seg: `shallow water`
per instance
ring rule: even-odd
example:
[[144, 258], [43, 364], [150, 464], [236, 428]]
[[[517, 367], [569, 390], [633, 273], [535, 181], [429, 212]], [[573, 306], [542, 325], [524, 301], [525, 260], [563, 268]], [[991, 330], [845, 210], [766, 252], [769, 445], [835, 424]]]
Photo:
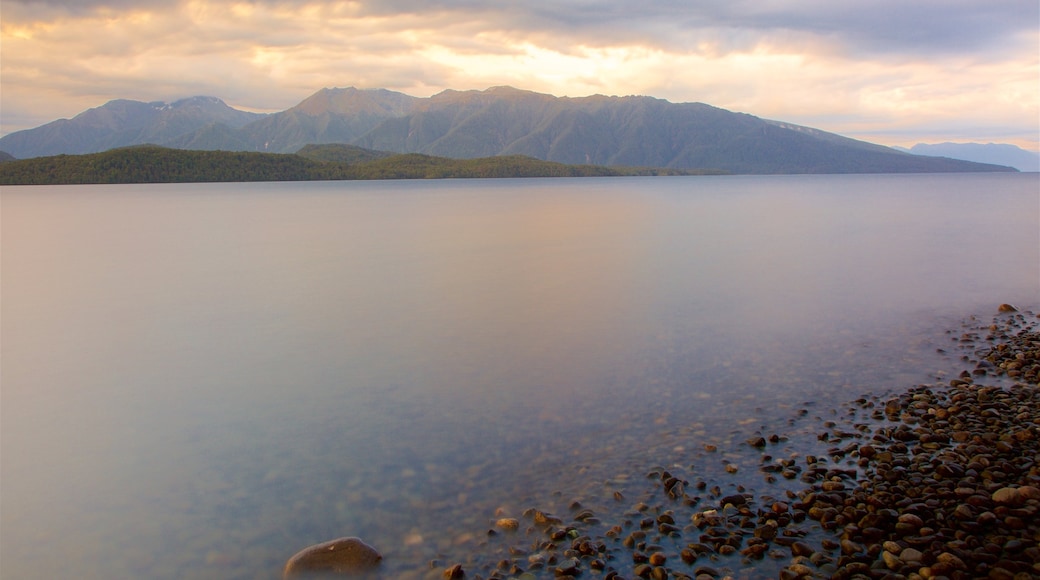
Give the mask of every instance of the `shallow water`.
[[[681, 465], [724, 487], [760, 485], [747, 468], [732, 476], [722, 468], [745, 459], [731, 446], [754, 432], [792, 431], [859, 394], [909, 387], [950, 365], [934, 351], [963, 316], [992, 313], [1001, 301], [1034, 308], [1040, 300], [1040, 180], [1037, 175], [963, 175], [730, 177], [43, 187], [3, 188], [2, 200], [2, 490], [0, 575], [7, 577], [273, 578], [296, 549], [331, 538], [356, 534], [383, 551], [386, 577], [425, 572], [429, 563], [478, 559], [496, 510], [516, 517], [527, 507], [562, 510], [576, 498], [607, 517], [652, 494], [643, 475], [656, 465]], [[706, 454], [704, 443], [719, 444], [722, 454]]]

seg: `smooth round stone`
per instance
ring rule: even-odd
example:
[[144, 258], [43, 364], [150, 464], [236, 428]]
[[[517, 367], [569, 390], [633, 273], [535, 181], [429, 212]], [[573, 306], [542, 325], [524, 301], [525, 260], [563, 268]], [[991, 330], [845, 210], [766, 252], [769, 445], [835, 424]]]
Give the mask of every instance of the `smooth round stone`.
[[992, 500], [998, 504], [1015, 505], [1021, 502], [1020, 492], [1016, 488], [1004, 487], [993, 492], [992, 496]]
[[902, 560], [897, 556], [888, 551], [884, 551], [882, 554], [882, 558], [886, 566], [891, 570], [895, 571], [899, 569], [903, 564]]
[[285, 579], [302, 577], [308, 574], [325, 573], [348, 574], [363, 574], [377, 567], [382, 559], [381, 554], [358, 538], [354, 537], [344, 537], [308, 547], [300, 551], [288, 560], [283, 573]]
[[509, 531], [516, 531], [519, 527], [519, 521], [514, 518], [501, 518], [496, 521], [495, 526], [498, 528]]
[[791, 551], [794, 556], [803, 556], [807, 557], [812, 555], [815, 551], [808, 543], [801, 541], [795, 541], [791, 546]]
[[860, 553], [864, 551], [864, 547], [857, 543], [846, 539], [842, 539], [840, 543], [842, 553], [848, 555], [852, 555]]
[[1021, 500], [1025, 500], [1036, 499], [1040, 499], [1040, 488], [1033, 486], [1023, 486], [1016, 489]]
[[902, 561], [911, 564], [921, 564], [923, 557], [923, 553], [915, 548], [906, 548], [900, 552], [899, 556]]
[[948, 552], [943, 552], [937, 556], [937, 561], [948, 565], [952, 568], [958, 570], [962, 570], [966, 569], [966, 565], [960, 558], [953, 554]]
[[561, 562], [555, 570], [556, 575], [559, 576], [568, 575], [573, 576], [578, 574], [580, 569], [580, 563], [577, 559], [571, 558]]
[[959, 504], [954, 511], [954, 515], [961, 519], [968, 520], [974, 517], [974, 513], [972, 509], [969, 505], [965, 504]]
[[800, 564], [792, 564], [786, 568], [797, 577], [802, 578], [807, 578], [812, 576], [813, 570], [807, 566]]
[[993, 512], [987, 511], [982, 513], [976, 518], [976, 522], [981, 525], [991, 525], [997, 521], [997, 517]]
[[910, 513], [906, 513], [899, 516], [898, 521], [902, 523], [910, 525], [913, 529], [917, 529], [923, 526], [924, 522], [920, 517], [914, 514]]

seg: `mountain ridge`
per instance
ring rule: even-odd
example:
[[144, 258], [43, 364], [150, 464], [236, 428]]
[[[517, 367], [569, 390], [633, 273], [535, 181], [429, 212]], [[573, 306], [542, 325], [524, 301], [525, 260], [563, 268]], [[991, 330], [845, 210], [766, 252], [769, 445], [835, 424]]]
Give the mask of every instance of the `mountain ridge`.
[[561, 97], [500, 85], [482, 91], [449, 89], [424, 99], [385, 89], [323, 88], [287, 110], [266, 115], [240, 111], [213, 97], [194, 97], [169, 104], [116, 100], [69, 118], [0, 138], [0, 149], [20, 158], [67, 153], [98, 152], [116, 147], [148, 143], [184, 149], [294, 153], [306, 145], [342, 143], [370, 149], [462, 159], [507, 155], [521, 155], [557, 163], [721, 171], [732, 173], [817, 173], [1007, 171], [1011, 168], [938, 157], [918, 156], [816, 129], [726, 110], [703, 103], [675, 103], [649, 96], [611, 96]]
[[264, 115], [234, 109], [217, 97], [195, 96], [167, 103], [159, 101], [145, 102], [126, 99], [114, 99], [98, 107], [88, 109], [69, 119], [59, 119], [36, 128], [13, 133], [0, 138], [0, 148], [18, 158], [23, 158], [62, 154], [79, 154], [99, 152], [118, 147], [156, 142], [166, 142], [214, 123], [219, 123], [237, 130]]
[[896, 148], [917, 155], [946, 157], [956, 159], [1009, 166], [1014, 167], [1020, 171], [1033, 172], [1040, 172], [1040, 154], [1035, 153], [1010, 144], [986, 143], [960, 143], [945, 142], [933, 144], [919, 143], [910, 148]]

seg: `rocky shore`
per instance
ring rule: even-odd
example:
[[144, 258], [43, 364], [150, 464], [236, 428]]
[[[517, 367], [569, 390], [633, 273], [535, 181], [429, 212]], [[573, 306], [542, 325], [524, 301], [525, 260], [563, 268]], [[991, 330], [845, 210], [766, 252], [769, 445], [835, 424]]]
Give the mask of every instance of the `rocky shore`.
[[[914, 387], [894, 396], [864, 396], [823, 424], [816, 437], [825, 452], [773, 457], [787, 439], [787, 434], [758, 434], [742, 444], [759, 456], [758, 470], [767, 488], [754, 491], [741, 484], [730, 491], [676, 469], [658, 467], [646, 473], [656, 501], [639, 501], [616, 521], [606, 521], [595, 508], [576, 500], [557, 513], [532, 507], [520, 514], [494, 513], [484, 546], [498, 560], [492, 564], [484, 558], [463, 562], [431, 561], [427, 577], [496, 579], [569, 578], [635, 579], [731, 578], [1014, 579], [1040, 578], [1040, 335], [1037, 315], [1003, 306], [990, 324], [972, 319], [960, 334], [950, 331], [951, 346], [943, 349], [963, 370], [956, 377]], [[621, 491], [613, 491], [612, 502], [630, 502]], [[726, 451], [705, 446], [707, 452], [722, 454]]]

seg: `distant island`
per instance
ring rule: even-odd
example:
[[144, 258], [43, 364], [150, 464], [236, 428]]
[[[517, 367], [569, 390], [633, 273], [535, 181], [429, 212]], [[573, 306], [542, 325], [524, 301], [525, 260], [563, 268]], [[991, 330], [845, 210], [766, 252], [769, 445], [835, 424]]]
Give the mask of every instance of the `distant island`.
[[[425, 99], [383, 89], [323, 88], [290, 109], [266, 115], [235, 109], [216, 97], [192, 97], [169, 103], [117, 99], [74, 116], [0, 137], [0, 149], [21, 160], [62, 155], [100, 154], [113, 149], [146, 144], [187, 151], [240, 152], [295, 155], [309, 145], [345, 144], [373, 150], [457, 160], [521, 159], [584, 167], [655, 167], [678, 171], [748, 174], [971, 172], [1015, 171], [1010, 167], [948, 158], [922, 156], [812, 128], [726, 110], [703, 103], [675, 103], [647, 96], [617, 96], [559, 97], [508, 87], [495, 87], [482, 91], [447, 90]], [[369, 168], [373, 175], [400, 170], [414, 176], [408, 165], [429, 163], [418, 158], [400, 158]], [[297, 160], [293, 170], [307, 175], [335, 173], [330, 165], [305, 168]], [[437, 162], [448, 175], [475, 171], [471, 166]], [[541, 166], [540, 173], [562, 171], [560, 167]], [[293, 163], [271, 160], [279, 166]]]
[[347, 145], [308, 145], [295, 154], [183, 150], [147, 145], [121, 148], [99, 153], [79, 155], [61, 155], [0, 162], [0, 185], [40, 185], [152, 183], [413, 179], [464, 178], [645, 176], [650, 175], [686, 175], [712, 173], [671, 169], [611, 167], [561, 164], [518, 155], [461, 160], [418, 154], [396, 154]]

